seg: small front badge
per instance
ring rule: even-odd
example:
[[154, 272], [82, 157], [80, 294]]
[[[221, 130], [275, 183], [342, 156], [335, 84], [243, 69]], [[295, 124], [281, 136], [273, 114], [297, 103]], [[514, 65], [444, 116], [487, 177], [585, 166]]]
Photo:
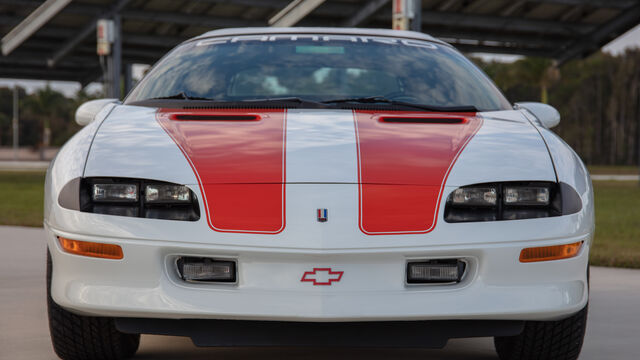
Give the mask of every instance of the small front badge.
[[311, 282], [315, 286], [322, 285], [326, 286], [330, 286], [334, 282], [339, 282], [343, 275], [343, 271], [335, 271], [330, 268], [314, 268], [313, 271], [308, 271], [304, 273], [302, 279], [301, 277], [301, 282]]
[[317, 221], [320, 222], [327, 222], [328, 220], [328, 211], [325, 207], [325, 209], [317, 209]]

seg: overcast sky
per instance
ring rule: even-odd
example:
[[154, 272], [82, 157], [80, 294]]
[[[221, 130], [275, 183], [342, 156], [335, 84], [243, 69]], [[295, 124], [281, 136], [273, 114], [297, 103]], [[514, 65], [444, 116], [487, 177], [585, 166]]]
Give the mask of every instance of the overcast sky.
[[[640, 48], [640, 24], [603, 47], [603, 51], [608, 52], [615, 55], [621, 53], [627, 48], [631, 48], [635, 47]], [[28, 80], [20, 80], [0, 79], [0, 86], [12, 86], [16, 83], [25, 88], [27, 92], [31, 92], [46, 85], [46, 81]], [[80, 84], [73, 82], [68, 82], [52, 81], [50, 84], [52, 88], [62, 92], [68, 96], [73, 96], [80, 88]], [[513, 61], [519, 57], [517, 56], [483, 54], [482, 57], [489, 60], [506, 61]], [[139, 78], [146, 67], [136, 66], [134, 69], [134, 78]], [[101, 84], [90, 84], [87, 91], [92, 92], [97, 91], [101, 88]]]

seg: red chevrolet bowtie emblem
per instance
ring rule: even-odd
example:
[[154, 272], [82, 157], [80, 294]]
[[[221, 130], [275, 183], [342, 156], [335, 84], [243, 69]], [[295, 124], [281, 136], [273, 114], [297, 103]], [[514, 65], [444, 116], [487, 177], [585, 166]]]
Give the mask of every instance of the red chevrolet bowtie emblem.
[[313, 271], [309, 271], [305, 272], [300, 282], [313, 282], [313, 286], [322, 285], [330, 285], [334, 282], [338, 282], [342, 279], [343, 271], [334, 271], [330, 268], [314, 268]]

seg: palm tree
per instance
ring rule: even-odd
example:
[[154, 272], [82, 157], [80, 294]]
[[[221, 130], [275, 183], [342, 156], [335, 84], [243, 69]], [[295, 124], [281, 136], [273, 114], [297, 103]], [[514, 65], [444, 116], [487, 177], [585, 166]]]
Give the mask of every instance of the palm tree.
[[38, 90], [33, 94], [27, 97], [24, 102], [23, 107], [27, 114], [39, 119], [39, 123], [41, 124], [42, 134], [41, 140], [39, 144], [40, 158], [44, 160], [44, 150], [50, 146], [51, 138], [51, 122], [55, 119], [67, 116], [68, 112], [67, 105], [68, 102], [64, 95], [52, 89], [47, 82], [46, 87]]
[[508, 67], [508, 71], [505, 71], [496, 73], [496, 82], [500, 83], [505, 91], [514, 86], [522, 84], [527, 84], [535, 86], [540, 89], [540, 101], [544, 103], [548, 103], [548, 88], [560, 79], [560, 72], [554, 61], [550, 59], [540, 58], [527, 57], [518, 60]]

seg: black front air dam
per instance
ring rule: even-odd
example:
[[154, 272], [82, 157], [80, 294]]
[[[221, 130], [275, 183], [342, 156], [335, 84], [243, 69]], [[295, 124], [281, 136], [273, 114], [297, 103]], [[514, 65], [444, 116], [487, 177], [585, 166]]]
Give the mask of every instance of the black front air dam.
[[443, 348], [450, 338], [484, 337], [497, 336], [511, 336], [521, 334], [524, 325], [524, 321], [464, 320], [415, 321], [345, 322], [291, 322], [269, 321], [213, 320], [190, 319], [178, 320], [161, 319], [119, 318], [115, 320], [117, 329], [126, 333], [136, 333], [190, 337], [196, 346], [231, 347], [277, 347], [281, 346], [316, 347], [368, 347], [387, 348], [391, 347], [414, 348]]

